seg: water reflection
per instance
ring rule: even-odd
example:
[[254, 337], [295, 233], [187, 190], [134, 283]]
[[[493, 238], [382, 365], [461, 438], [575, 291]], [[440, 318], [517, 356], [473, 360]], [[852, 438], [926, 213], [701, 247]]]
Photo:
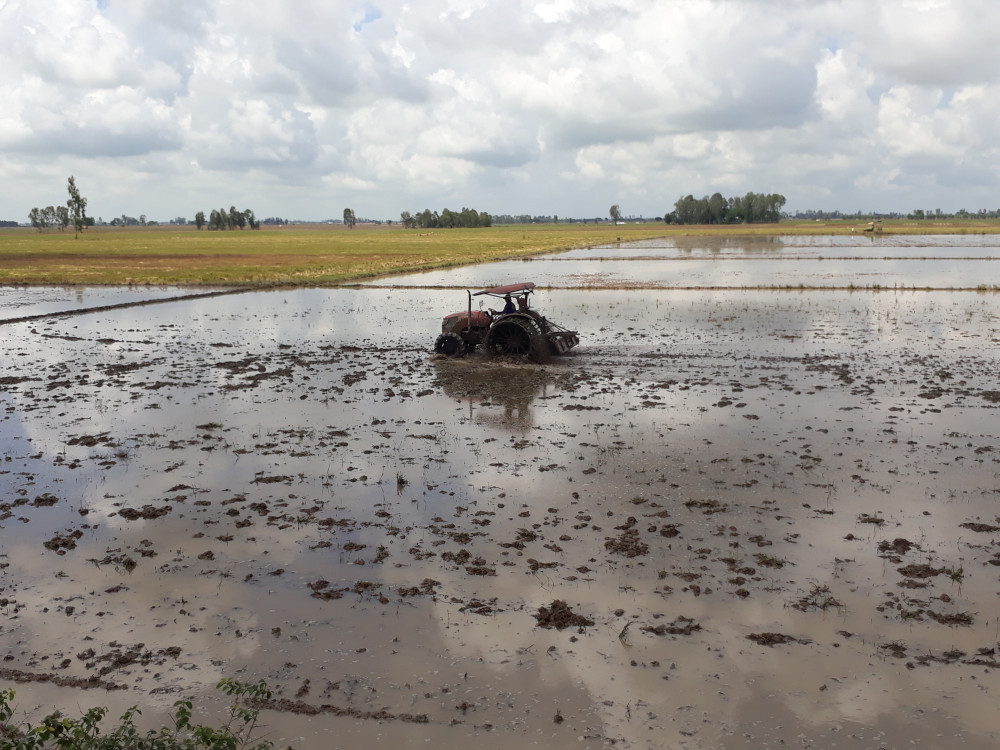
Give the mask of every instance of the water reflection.
[[559, 392], [557, 382], [561, 376], [558, 370], [521, 363], [492, 362], [485, 354], [477, 353], [460, 359], [439, 359], [434, 362], [437, 378], [436, 383], [448, 397], [467, 404], [470, 421], [508, 431], [523, 432], [535, 425], [533, 402], [539, 398], [547, 398]]
[[[988, 683], [994, 671], [995, 507], [998, 445], [993, 349], [1000, 299], [994, 294], [567, 289], [540, 292], [543, 310], [581, 330], [583, 343], [568, 356], [538, 367], [484, 359], [438, 360], [429, 353], [449, 304], [435, 288], [267, 291], [5, 327], [0, 515], [4, 542], [0, 586], [11, 617], [0, 636], [10, 668], [83, 680], [139, 642], [161, 662], [123, 665], [105, 675], [150, 709], [165, 703], [161, 690], [193, 694], [225, 675], [265, 678], [288, 699], [343, 708], [349, 716], [267, 714], [265, 721], [309, 736], [300, 746], [319, 746], [334, 733], [371, 746], [385, 739], [500, 748], [538, 736], [548, 746], [684, 747], [801, 742], [866, 747], [837, 728], [866, 726], [891, 745], [938, 734], [977, 748], [996, 746]], [[546, 630], [533, 615], [556, 599], [594, 624]], [[558, 286], [572, 286], [573, 265], [565, 262]], [[29, 702], [50, 688], [18, 686]], [[101, 703], [75, 693], [65, 705]]]

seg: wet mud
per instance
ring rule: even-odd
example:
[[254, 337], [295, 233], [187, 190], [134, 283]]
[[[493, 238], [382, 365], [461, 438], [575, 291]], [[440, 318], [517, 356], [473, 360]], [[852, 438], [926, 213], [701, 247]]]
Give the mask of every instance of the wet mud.
[[5, 325], [0, 386], [0, 682], [14, 684], [24, 712], [59, 705], [140, 705], [153, 725], [177, 698], [194, 696], [209, 714], [222, 708], [211, 689], [222, 676], [267, 681], [276, 694], [263, 713], [269, 740], [301, 747], [385, 746], [654, 748], [833, 747], [995, 747], [1000, 556], [1000, 386], [997, 382], [999, 298], [991, 294], [624, 290], [550, 291], [541, 302], [557, 321], [580, 328], [583, 343], [568, 356], [542, 363], [432, 356], [430, 347], [453, 293], [440, 290], [340, 290], [260, 292]]

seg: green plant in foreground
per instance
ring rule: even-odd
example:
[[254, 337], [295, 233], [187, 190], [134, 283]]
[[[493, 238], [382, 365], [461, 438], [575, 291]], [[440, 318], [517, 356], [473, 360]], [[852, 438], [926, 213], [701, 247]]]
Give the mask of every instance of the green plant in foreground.
[[174, 703], [173, 726], [140, 733], [134, 723], [134, 717], [141, 713], [137, 707], [131, 707], [120, 717], [118, 725], [105, 735], [99, 727], [108, 710], [102, 707], [91, 708], [79, 719], [64, 718], [58, 711], [44, 718], [37, 727], [26, 722], [16, 725], [10, 723], [14, 714], [13, 700], [16, 692], [9, 688], [0, 690], [0, 750], [39, 750], [47, 748], [70, 748], [78, 750], [273, 750], [275, 746], [269, 741], [256, 741], [253, 736], [257, 726], [259, 711], [249, 706], [270, 699], [272, 695], [265, 682], [249, 683], [224, 677], [216, 687], [236, 700], [229, 708], [229, 720], [220, 728], [191, 724], [193, 705], [190, 700], [180, 700]]

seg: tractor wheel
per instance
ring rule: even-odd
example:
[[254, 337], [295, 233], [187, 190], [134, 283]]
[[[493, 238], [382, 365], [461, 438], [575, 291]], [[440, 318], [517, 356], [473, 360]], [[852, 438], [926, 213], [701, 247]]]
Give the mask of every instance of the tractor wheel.
[[532, 321], [522, 318], [505, 318], [493, 325], [486, 338], [486, 347], [490, 353], [495, 356], [503, 355], [514, 356], [537, 356], [541, 354], [544, 340], [536, 325]]
[[448, 357], [458, 357], [464, 355], [466, 351], [466, 347], [460, 336], [454, 333], [446, 333], [440, 335], [435, 342], [434, 349], [436, 353], [442, 354]]

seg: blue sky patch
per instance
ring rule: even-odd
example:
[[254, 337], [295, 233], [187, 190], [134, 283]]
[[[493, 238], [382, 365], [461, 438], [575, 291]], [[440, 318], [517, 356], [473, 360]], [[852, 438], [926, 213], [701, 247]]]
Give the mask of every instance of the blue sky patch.
[[354, 24], [354, 31], [360, 31], [366, 25], [371, 23], [381, 18], [382, 14], [379, 9], [372, 7], [367, 7], [365, 10], [365, 15], [360, 21]]

